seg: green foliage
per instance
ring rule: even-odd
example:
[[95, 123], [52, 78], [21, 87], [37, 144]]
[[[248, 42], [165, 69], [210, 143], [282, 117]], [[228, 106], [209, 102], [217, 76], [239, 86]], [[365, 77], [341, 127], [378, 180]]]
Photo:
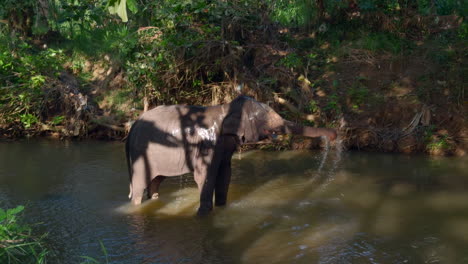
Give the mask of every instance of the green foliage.
[[272, 18], [276, 21], [280, 22], [282, 25], [291, 26], [303, 26], [310, 22], [311, 17], [315, 16], [315, 10], [310, 4], [306, 4], [306, 1], [293, 1], [281, 0], [279, 1], [270, 1], [272, 8]]
[[49, 122], [53, 125], [59, 125], [65, 120], [65, 116], [60, 115], [58, 116], [53, 117], [51, 121]]
[[[417, 13], [423, 15], [444, 15], [457, 14], [463, 17], [468, 16], [468, 8], [464, 1], [454, 0], [422, 0], [412, 1], [390, 0], [360, 0], [356, 2], [358, 10], [363, 14], [368, 13], [383, 12], [387, 14], [397, 14], [404, 10], [413, 10]], [[266, 1], [270, 9], [271, 16], [274, 21], [278, 22], [284, 26], [293, 27], [297, 27], [305, 29], [309, 29], [313, 26], [314, 28], [318, 29], [322, 22], [319, 18], [320, 9], [319, 11], [318, 1], [294, 0], [285, 0], [273, 1]], [[346, 17], [343, 14], [349, 10], [349, 1], [331, 1], [323, 0], [324, 12], [335, 21], [346, 21], [348, 24], [350, 21], [343, 19]]]
[[431, 151], [444, 151], [450, 149], [450, 145], [447, 140], [448, 140], [448, 135], [443, 135], [433, 139], [429, 142], [427, 143], [426, 148]]
[[280, 65], [291, 69], [295, 69], [299, 68], [303, 66], [303, 63], [301, 57], [299, 57], [299, 55], [295, 53], [291, 53], [289, 54], [278, 61], [278, 65]]
[[[271, 0], [266, 1], [271, 9], [271, 16], [274, 21], [276, 21], [285, 26], [295, 27], [308, 28], [317, 22], [321, 22], [319, 19], [319, 10], [316, 1], [300, 0], [280, 0], [278, 1]], [[338, 15], [339, 11], [347, 6], [346, 1], [328, 1], [324, 0], [324, 11], [332, 15]]]
[[341, 110], [340, 105], [338, 99], [339, 99], [337, 95], [336, 94], [332, 94], [328, 98], [327, 97], [328, 101], [325, 107], [324, 108], [325, 111], [329, 111], [337, 114], [341, 113]]
[[468, 36], [468, 23], [467, 21], [463, 21], [463, 22], [460, 26], [458, 30], [458, 37], [462, 40], [467, 40]]
[[357, 47], [365, 49], [372, 51], [387, 51], [396, 54], [402, 52], [410, 47], [410, 44], [406, 41], [391, 34], [387, 33], [369, 33], [369, 34], [361, 38], [356, 44]]
[[357, 83], [349, 89], [348, 94], [350, 98], [350, 100], [352, 104], [352, 109], [357, 110], [365, 104], [369, 98], [369, 91], [366, 87], [359, 83]]
[[[33, 22], [34, 10], [37, 9], [37, 1], [31, 0], [18, 1], [10, 0], [2, 0], [0, 7], [0, 20], [6, 21], [6, 25], [7, 24], [14, 30], [23, 35], [28, 35], [32, 33], [33, 26]], [[40, 17], [36, 17], [35, 22], [38, 22]]]
[[28, 114], [21, 114], [20, 116], [20, 120], [22, 123], [24, 127], [24, 128], [28, 129], [32, 127], [35, 124], [39, 122], [39, 120], [35, 115], [27, 113]]
[[152, 98], [152, 103], [178, 103], [183, 101], [202, 98], [207, 92], [205, 84], [209, 82], [221, 82], [225, 76], [241, 63], [241, 58], [234, 56], [232, 50], [242, 44], [244, 32], [253, 31], [258, 24], [257, 7], [254, 1], [219, 1], [209, 2], [198, 0], [196, 1], [176, 1], [154, 2], [149, 3], [137, 14], [150, 17], [152, 27], [141, 27], [137, 34], [138, 40], [133, 53], [125, 62], [124, 66], [129, 80], [136, 96]]
[[45, 246], [43, 241], [45, 236], [43, 236], [38, 238], [32, 235], [32, 231], [30, 227], [18, 222], [18, 218], [24, 209], [24, 206], [18, 206], [18, 207], [6, 210], [0, 208], [0, 263], [32, 263], [41, 264], [47, 262], [47, 258], [50, 254], [50, 253]]
[[316, 101], [314, 100], [310, 100], [309, 104], [308, 105], [308, 110], [310, 113], [314, 113], [318, 111], [320, 109]]
[[40, 122], [39, 118], [45, 98], [44, 89], [49, 78], [56, 78], [56, 76], [62, 69], [62, 63], [64, 58], [64, 54], [61, 50], [49, 48], [44, 50], [37, 50], [25, 42], [15, 38], [9, 39], [5, 36], [0, 35], [0, 41], [8, 45], [0, 45], [0, 79], [0, 124], [7, 124], [13, 122], [20, 122], [24, 128], [28, 129]]
[[376, 11], [381, 10], [387, 13], [393, 13], [401, 11], [403, 9], [415, 9], [419, 14], [426, 15], [432, 14], [441, 15], [447, 15], [455, 13], [465, 16], [467, 8], [463, 1], [453, 0], [424, 0], [410, 1], [388, 0], [359, 0], [358, 3], [359, 8], [364, 11]]
[[[466, 18], [458, 29], [432, 32], [437, 23], [422, 26], [407, 18], [414, 15], [422, 15], [421, 23], [428, 23], [426, 18], [440, 19], [437, 15], [456, 14], [464, 18], [467, 6], [458, 0], [423, 0], [411, 1], [389, 0], [359, 0], [355, 9], [349, 6], [352, 1], [319, 1], [289, 0], [269, 1], [245, 0], [227, 1], [175, 0], [153, 1], [119, 0], [67, 0], [23, 1], [5, 0], [0, 7], [0, 112], [0, 125], [13, 124], [24, 129], [41, 128], [40, 124], [59, 125], [64, 123], [66, 114], [53, 111], [43, 114], [48, 109], [55, 77], [65, 69], [80, 77], [83, 87], [92, 87], [100, 68], [93, 65], [96, 61], [120, 73], [125, 87], [121, 89], [92, 89], [97, 95], [89, 95], [94, 101], [109, 108], [113, 116], [123, 120], [129, 108], [143, 108], [143, 97], [151, 104], [192, 103], [205, 103], [212, 94], [212, 86], [221, 87], [217, 93], [223, 96], [225, 84], [237, 78], [244, 78], [249, 89], [257, 87], [260, 93], [281, 92], [278, 88], [283, 87], [288, 75], [300, 74], [308, 80], [295, 80], [313, 89], [328, 88], [334, 93], [326, 99], [324, 110], [337, 114], [344, 105], [344, 99], [336, 96], [342, 86], [340, 77], [328, 77], [341, 72], [344, 60], [358, 59], [362, 48], [378, 54], [383, 51], [397, 55], [420, 51], [419, 45], [427, 45], [428, 41], [434, 41], [435, 45], [425, 53], [435, 64], [445, 66], [453, 80], [463, 75], [463, 63], [459, 48], [468, 34]], [[348, 101], [354, 110], [362, 110], [363, 104], [375, 102], [378, 97], [362, 86], [353, 86], [347, 91]], [[434, 88], [429, 89], [435, 77], [415, 88], [428, 100], [433, 94]], [[263, 67], [269, 67], [279, 53], [294, 50], [276, 62], [276, 66], [282, 66], [283, 76]], [[449, 90], [451, 98], [456, 96], [458, 103], [463, 102], [463, 87], [447, 81], [449, 89], [458, 89], [456, 94]], [[319, 111], [315, 100], [304, 108], [312, 113]], [[44, 2], [49, 5], [46, 13], [40, 11]], [[39, 22], [45, 18], [47, 23], [41, 26]], [[266, 61], [258, 67], [259, 58]], [[324, 3], [323, 10], [319, 10], [320, 2]], [[24, 34], [30, 28], [34, 34]], [[299, 92], [294, 98], [302, 97]]]
[[424, 133], [424, 140], [426, 144], [426, 149], [429, 151], [444, 151], [450, 149], [451, 146], [449, 142], [449, 135], [445, 134], [439, 134], [436, 132], [436, 128], [434, 125], [430, 125], [425, 128]]

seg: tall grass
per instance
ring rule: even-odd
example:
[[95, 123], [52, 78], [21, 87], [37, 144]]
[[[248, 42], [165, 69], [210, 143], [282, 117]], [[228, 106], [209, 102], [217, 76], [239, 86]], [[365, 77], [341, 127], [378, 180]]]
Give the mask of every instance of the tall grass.
[[47, 248], [44, 243], [44, 235], [38, 237], [33, 235], [30, 227], [24, 224], [18, 223], [18, 218], [24, 209], [24, 206], [19, 206], [15, 208], [5, 210], [0, 208], [0, 263], [10, 264], [19, 263], [23, 264], [32, 263], [38, 264], [47, 263], [47, 259], [51, 252]]
[[84, 260], [85, 261], [80, 263], [83, 264], [109, 264], [109, 255], [107, 251], [107, 250], [102, 242], [103, 241], [99, 241], [102, 252], [105, 258], [105, 262], [101, 262], [96, 259], [92, 257], [86, 256], [81, 256]]

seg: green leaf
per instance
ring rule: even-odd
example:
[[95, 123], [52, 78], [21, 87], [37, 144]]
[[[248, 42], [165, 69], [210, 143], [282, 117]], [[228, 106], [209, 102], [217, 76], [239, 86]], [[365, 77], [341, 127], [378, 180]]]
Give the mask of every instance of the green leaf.
[[116, 14], [121, 18], [123, 22], [127, 22], [128, 20], [127, 12], [126, 7], [127, 0], [115, 0], [113, 6], [110, 5], [108, 8], [110, 14]]
[[7, 211], [7, 215], [12, 216], [10, 215], [15, 215], [19, 213], [24, 210], [24, 206], [20, 205], [15, 208], [9, 209]]
[[5, 209], [4, 211], [1, 207], [0, 209], [0, 221], [4, 220], [6, 218], [6, 214]]
[[27, 113], [29, 114], [24, 114], [20, 115], [20, 120], [25, 128], [29, 128], [33, 125], [39, 122], [39, 119], [34, 115]]
[[106, 258], [106, 263], [109, 263], [108, 257], [108, 253], [106, 249], [101, 240], [99, 240], [99, 241], [102, 251], [104, 254]]
[[50, 123], [54, 125], [58, 125], [62, 123], [65, 118], [66, 117], [59, 115], [61, 116], [57, 116], [53, 117], [53, 118]]
[[138, 8], [137, 5], [136, 0], [127, 0], [127, 6], [130, 11], [134, 14], [135, 14], [138, 12]]

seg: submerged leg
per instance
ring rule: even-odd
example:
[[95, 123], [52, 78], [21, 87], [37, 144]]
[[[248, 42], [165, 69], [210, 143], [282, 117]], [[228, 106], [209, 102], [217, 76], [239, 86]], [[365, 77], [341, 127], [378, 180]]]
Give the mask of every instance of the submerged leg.
[[159, 189], [160, 185], [166, 178], [166, 176], [156, 176], [151, 182], [149, 188], [148, 186], [148, 190], [147, 195], [148, 193], [148, 199], [157, 199], [159, 196]]
[[205, 215], [210, 212], [213, 208], [213, 197], [215, 180], [214, 177], [209, 177], [208, 173], [206, 168], [203, 172], [194, 172], [194, 176], [196, 183], [197, 183], [200, 194], [200, 206], [197, 213], [199, 215]]
[[225, 164], [221, 165], [219, 173], [217, 176], [216, 180], [215, 191], [215, 205], [218, 206], [223, 206], [226, 204], [227, 200], [228, 189], [229, 187], [231, 176], [231, 165], [229, 161], [229, 164]]
[[136, 205], [140, 205], [142, 202], [143, 198], [144, 188], [142, 187], [138, 187], [134, 184], [133, 183], [132, 190], [132, 199], [131, 199], [133, 204]]
[[217, 174], [215, 188], [215, 206], [224, 206], [227, 201], [227, 197], [231, 176], [231, 162], [232, 156], [236, 148], [236, 143], [235, 138], [230, 136], [225, 136], [227, 137], [223, 137], [223, 148], [224, 150], [222, 154], [222, 158], [220, 166]]

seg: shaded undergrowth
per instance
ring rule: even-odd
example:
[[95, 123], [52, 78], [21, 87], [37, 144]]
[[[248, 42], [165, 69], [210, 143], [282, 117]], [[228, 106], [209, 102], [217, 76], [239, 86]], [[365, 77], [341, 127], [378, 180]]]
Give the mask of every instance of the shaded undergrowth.
[[[123, 23], [108, 13], [101, 2], [88, 0], [83, 3], [56, 2], [55, 9], [49, 10], [56, 18], [48, 17], [48, 30], [29, 35], [12, 24], [0, 25], [0, 40], [8, 45], [0, 45], [0, 132], [2, 136], [15, 138], [30, 135], [52, 135], [60, 137], [124, 138], [127, 122], [136, 118], [143, 111], [159, 104], [179, 104], [206, 105], [227, 102], [242, 93], [268, 103], [286, 118], [312, 126], [327, 126], [339, 129], [346, 147], [366, 150], [460, 154], [466, 150], [463, 135], [465, 88], [467, 24], [464, 20], [466, 10], [457, 6], [457, 1], [438, 1], [436, 6], [421, 0], [414, 4], [395, 1], [320, 1], [308, 4], [302, 1], [172, 1], [144, 3], [132, 7], [128, 23]], [[292, 144], [282, 142], [281, 149]]]

